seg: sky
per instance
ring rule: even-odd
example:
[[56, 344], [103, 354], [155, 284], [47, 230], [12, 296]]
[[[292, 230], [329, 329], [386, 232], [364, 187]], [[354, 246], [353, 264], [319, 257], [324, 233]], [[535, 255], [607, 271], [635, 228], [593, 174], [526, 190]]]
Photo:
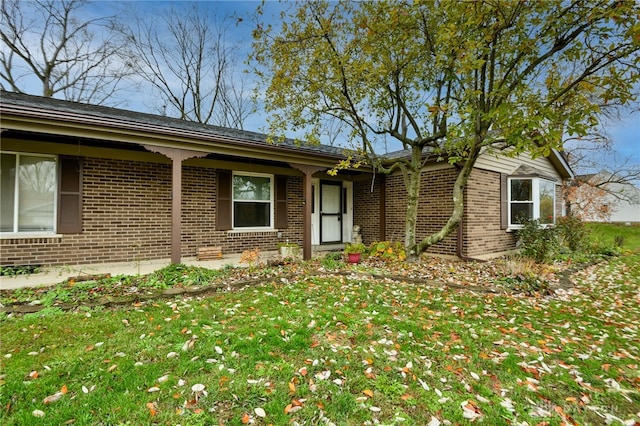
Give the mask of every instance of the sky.
[[[640, 165], [640, 112], [628, 112], [621, 114], [620, 121], [613, 121], [606, 124], [604, 130], [611, 137], [617, 157], [632, 164]], [[246, 58], [251, 48], [251, 39], [252, 23], [248, 17], [262, 3], [258, 1], [200, 1], [220, 16], [230, 16], [243, 17], [242, 21], [235, 19], [236, 25], [231, 25], [229, 34], [238, 45], [238, 49]], [[91, 4], [83, 13], [95, 16], [104, 16], [116, 13], [120, 14], [124, 6], [133, 6], [147, 14], [151, 20], [153, 12], [169, 6], [178, 9], [189, 6], [189, 1], [175, 1], [171, 2], [153, 1], [113, 1], [101, 0]], [[145, 98], [145, 93], [122, 93], [120, 107], [146, 112], [158, 112], [151, 110], [152, 102]], [[261, 132], [266, 132], [266, 122], [264, 113], [259, 113], [249, 117], [244, 126], [245, 130]], [[278, 25], [277, 16], [282, 6], [280, 3], [270, 0], [265, 3], [265, 14], [263, 18], [270, 19], [274, 25]], [[294, 138], [299, 135], [286, 135]], [[388, 150], [392, 150], [396, 147], [390, 146]]]

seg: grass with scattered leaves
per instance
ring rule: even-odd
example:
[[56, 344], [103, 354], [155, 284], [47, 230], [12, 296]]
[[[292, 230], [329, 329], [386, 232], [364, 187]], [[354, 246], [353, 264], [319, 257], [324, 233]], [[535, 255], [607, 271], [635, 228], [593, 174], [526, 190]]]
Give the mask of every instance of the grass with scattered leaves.
[[596, 241], [601, 241], [607, 244], [614, 245], [620, 245], [623, 250], [640, 250], [640, 224], [635, 223], [635, 224], [628, 225], [613, 223], [588, 223], [586, 228], [590, 231], [592, 239]]
[[640, 421], [640, 302], [639, 298], [640, 254], [636, 253], [585, 269], [577, 275], [575, 288], [544, 297], [514, 296], [372, 278], [363, 275], [301, 274], [293, 281], [278, 277], [265, 278], [263, 284], [209, 296], [137, 303], [125, 308], [60, 311], [50, 307], [37, 314], [0, 316], [1, 337], [0, 380], [0, 423], [4, 425], [37, 424], [176, 424], [187, 425], [382, 424], [427, 425], [463, 424], [476, 420], [488, 424], [536, 425], [633, 424]]

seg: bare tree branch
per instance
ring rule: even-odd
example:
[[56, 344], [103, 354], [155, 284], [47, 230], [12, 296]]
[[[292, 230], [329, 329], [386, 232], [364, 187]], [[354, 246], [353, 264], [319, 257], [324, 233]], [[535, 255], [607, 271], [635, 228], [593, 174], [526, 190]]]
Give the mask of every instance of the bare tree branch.
[[111, 102], [115, 93], [119, 90], [123, 81], [131, 72], [129, 65], [123, 60], [121, 44], [114, 31], [115, 17], [87, 18], [82, 20], [80, 11], [88, 4], [82, 0], [38, 0], [31, 2], [16, 0], [2, 0], [0, 11], [0, 37], [2, 44], [0, 55], [0, 82], [3, 89], [21, 93], [39, 94], [46, 97], [60, 97], [67, 100], [97, 104]]
[[191, 9], [179, 12], [173, 9], [163, 12], [159, 19], [150, 19], [131, 8], [132, 24], [129, 28], [122, 28], [137, 75], [149, 84], [159, 93], [162, 112], [187, 120], [242, 129], [245, 119], [254, 111], [247, 89], [246, 75], [241, 72], [236, 46], [228, 41], [229, 27], [232, 23], [229, 17], [219, 19], [201, 5], [194, 5]]

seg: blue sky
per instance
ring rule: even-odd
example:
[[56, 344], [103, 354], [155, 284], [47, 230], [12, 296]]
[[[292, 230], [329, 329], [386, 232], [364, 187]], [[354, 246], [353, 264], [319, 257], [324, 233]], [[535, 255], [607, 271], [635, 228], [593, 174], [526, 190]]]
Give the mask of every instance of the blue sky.
[[[605, 126], [605, 132], [610, 135], [615, 151], [621, 159], [629, 159], [629, 163], [640, 165], [640, 112], [628, 112], [621, 114], [621, 120], [609, 122]], [[246, 57], [251, 47], [251, 37], [252, 25], [251, 20], [247, 18], [262, 3], [258, 1], [201, 1], [201, 7], [205, 5], [219, 16], [236, 16], [244, 18], [231, 28], [230, 34], [239, 45], [239, 49]], [[161, 9], [171, 7], [178, 9], [188, 6], [190, 2], [186, 1], [161, 2], [155, 1], [127, 1], [121, 2], [104, 0], [93, 3], [85, 12], [94, 16], [103, 16], [117, 13], [122, 10], [122, 6], [133, 6], [150, 14]], [[281, 3], [274, 1], [266, 1], [264, 18], [272, 20], [277, 25], [277, 16], [282, 7]], [[245, 130], [264, 131], [265, 122], [264, 115], [259, 114], [249, 118], [245, 123]], [[124, 102], [123, 107], [136, 110], [149, 111], [149, 103], [144, 101], [144, 95], [137, 93], [135, 97], [137, 101]], [[129, 94], [125, 99], [129, 100], [133, 97]]]
[[[605, 132], [610, 135], [615, 150], [619, 158], [628, 159], [630, 163], [640, 165], [640, 111], [622, 113], [619, 121], [612, 121], [605, 124]], [[231, 15], [246, 16], [254, 12], [261, 3], [260, 1], [207, 1], [208, 6], [220, 15]], [[244, 49], [250, 50], [252, 25], [250, 21], [246, 18], [235, 27], [236, 40], [242, 43]], [[165, 2], [156, 2], [139, 1], [130, 3], [136, 3], [139, 8], [160, 8], [168, 6], [179, 7], [186, 5], [189, 1]], [[266, 1], [264, 18], [271, 18], [276, 26], [278, 21], [277, 16], [282, 7], [278, 1]], [[261, 131], [265, 124], [263, 117], [255, 116], [248, 120], [246, 130]]]

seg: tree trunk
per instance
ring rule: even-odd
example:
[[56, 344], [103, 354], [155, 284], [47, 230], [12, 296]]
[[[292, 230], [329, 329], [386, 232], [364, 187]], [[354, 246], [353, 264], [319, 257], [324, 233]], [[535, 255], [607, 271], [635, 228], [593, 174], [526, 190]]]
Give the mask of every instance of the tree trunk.
[[472, 171], [480, 151], [472, 147], [472, 152], [464, 163], [462, 167], [459, 171], [454, 186], [452, 195], [454, 206], [451, 216], [441, 230], [423, 239], [418, 245], [417, 251], [421, 254], [430, 246], [442, 240], [452, 233], [460, 223], [464, 213], [464, 191], [468, 182], [468, 179]]
[[420, 253], [417, 246], [417, 239], [416, 232], [418, 216], [418, 211], [420, 196], [422, 165], [422, 147], [418, 146], [412, 146], [412, 157], [409, 169], [405, 178], [405, 186], [407, 190], [407, 208], [405, 222], [405, 248], [408, 261], [417, 261], [419, 257]]

